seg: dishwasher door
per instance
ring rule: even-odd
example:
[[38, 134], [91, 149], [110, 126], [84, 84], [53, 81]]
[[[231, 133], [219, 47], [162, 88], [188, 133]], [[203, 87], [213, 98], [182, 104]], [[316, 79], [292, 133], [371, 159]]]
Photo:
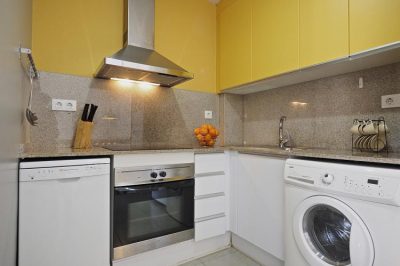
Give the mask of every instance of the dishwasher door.
[[19, 266], [110, 266], [110, 159], [73, 160], [38, 162], [22, 162], [20, 166], [19, 199], [19, 237], [18, 252]]

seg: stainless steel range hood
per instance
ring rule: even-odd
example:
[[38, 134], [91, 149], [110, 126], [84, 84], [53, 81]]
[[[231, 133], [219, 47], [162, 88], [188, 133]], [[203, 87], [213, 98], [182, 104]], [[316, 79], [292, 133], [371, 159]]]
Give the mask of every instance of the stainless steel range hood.
[[96, 75], [97, 78], [110, 79], [122, 79], [159, 84], [166, 87], [171, 87], [191, 79], [195, 76], [158, 53], [154, 49], [154, 28], [155, 6], [154, 0], [125, 0], [125, 8], [126, 28], [124, 36], [124, 41], [125, 47], [110, 57], [106, 57], [102, 66]]

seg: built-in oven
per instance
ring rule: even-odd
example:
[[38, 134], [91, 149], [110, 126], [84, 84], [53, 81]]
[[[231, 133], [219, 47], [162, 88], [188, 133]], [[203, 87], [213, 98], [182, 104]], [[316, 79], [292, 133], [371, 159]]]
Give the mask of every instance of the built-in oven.
[[114, 178], [113, 205], [113, 259], [116, 260], [128, 257], [140, 253], [194, 238], [194, 164], [174, 165], [161, 165], [127, 168], [116, 168]]

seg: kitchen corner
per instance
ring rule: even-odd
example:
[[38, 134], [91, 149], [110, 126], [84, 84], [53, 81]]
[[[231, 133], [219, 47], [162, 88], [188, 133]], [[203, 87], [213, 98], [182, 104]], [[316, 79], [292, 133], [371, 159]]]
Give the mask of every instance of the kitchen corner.
[[[26, 171], [31, 163], [40, 165], [35, 175], [27, 176], [34, 180], [48, 179], [47, 164], [56, 164], [63, 172], [73, 162], [84, 163], [78, 167], [99, 167], [91, 160], [110, 159], [111, 196], [113, 207], [119, 209], [111, 215], [113, 232], [108, 243], [113, 247], [109, 256], [114, 266], [147, 265], [177, 265], [195, 260], [205, 264], [213, 252], [234, 254], [237, 249], [245, 254], [240, 260], [252, 265], [282, 265], [292, 259], [284, 256], [284, 250], [292, 246], [294, 239], [287, 239], [282, 230], [290, 228], [283, 220], [292, 209], [285, 205], [285, 197], [290, 199], [294, 193], [284, 194], [293, 184], [297, 186], [313, 185], [322, 191], [331, 189], [330, 184], [345, 184], [344, 191], [352, 197], [368, 197], [377, 202], [399, 204], [393, 199], [386, 199], [390, 186], [382, 182], [393, 182], [393, 189], [397, 189], [397, 181], [392, 179], [400, 164], [398, 137], [397, 109], [381, 108], [381, 96], [396, 93], [399, 86], [400, 64], [389, 65], [245, 95], [223, 93], [218, 95], [163, 87], [144, 89], [131, 84], [60, 74], [41, 72], [40, 84], [36, 84], [36, 95], [33, 99], [33, 107], [40, 119], [39, 126], [30, 128], [30, 137], [24, 152], [20, 154], [22, 173]], [[389, 129], [385, 134], [388, 151], [366, 152], [355, 149], [350, 129], [354, 119], [362, 119], [362, 123], [384, 116]], [[94, 123], [93, 141], [94, 147], [89, 149], [72, 149], [75, 125], [86, 101], [99, 106]], [[77, 112], [51, 112], [51, 98], [72, 96], [81, 99]], [[214, 130], [209, 124], [216, 126], [221, 132], [214, 147], [201, 147], [195, 135], [205, 129], [205, 135]], [[351, 167], [375, 173], [367, 178], [358, 176]], [[80, 176], [60, 177], [73, 180], [85, 180]], [[212, 111], [212, 119], [206, 119], [204, 111]], [[353, 177], [342, 176], [342, 169], [346, 169]], [[360, 104], [359, 98], [368, 99], [368, 104]], [[269, 209], [269, 213], [259, 213], [258, 209]], [[293, 168], [298, 168], [300, 172], [288, 173]], [[381, 169], [385, 177], [376, 176]], [[386, 232], [382, 232], [378, 237], [386, 238]], [[325, 167], [336, 174], [325, 173]], [[323, 168], [315, 171], [313, 164]], [[358, 83], [363, 78], [363, 89]], [[166, 258], [161, 261], [153, 256]], [[180, 253], [180, 247], [188, 252]], [[312, 173], [301, 175], [303, 171]], [[27, 208], [23, 204], [21, 212]], [[220, 265], [230, 265], [230, 261]]]
[[0, 118], [2, 137], [0, 146], [0, 266], [351, 266], [400, 266], [400, 254], [396, 248], [400, 239], [400, 29], [400, 0], [251, 0], [76, 0], [66, 1], [14, 0], [0, 4], [0, 17], [5, 19], [0, 31]]

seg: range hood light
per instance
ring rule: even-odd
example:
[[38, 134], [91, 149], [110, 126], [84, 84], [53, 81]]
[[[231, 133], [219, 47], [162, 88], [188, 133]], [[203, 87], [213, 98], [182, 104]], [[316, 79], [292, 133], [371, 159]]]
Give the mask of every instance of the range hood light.
[[129, 83], [133, 83], [142, 85], [159, 86], [160, 86], [160, 84], [148, 82], [143, 81], [139, 81], [127, 79], [115, 78], [110, 78], [111, 80], [123, 82]]

